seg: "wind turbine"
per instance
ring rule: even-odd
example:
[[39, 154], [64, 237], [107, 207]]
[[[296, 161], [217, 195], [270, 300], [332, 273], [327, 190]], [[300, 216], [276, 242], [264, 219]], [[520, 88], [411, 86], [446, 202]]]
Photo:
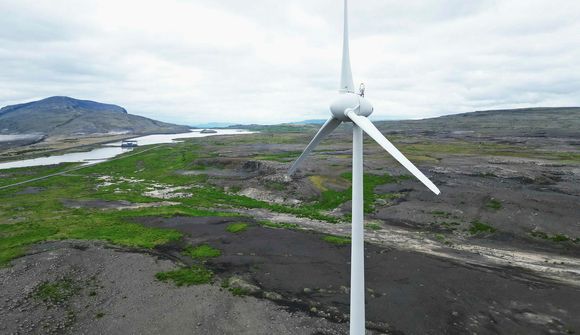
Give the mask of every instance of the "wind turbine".
[[387, 139], [380, 132], [367, 117], [373, 113], [374, 109], [370, 102], [364, 98], [363, 94], [355, 94], [350, 61], [348, 27], [348, 7], [347, 0], [344, 0], [344, 32], [341, 82], [338, 96], [330, 106], [330, 110], [332, 114], [288, 171], [290, 177], [306, 157], [320, 142], [337, 128], [342, 122], [353, 122], [352, 191], [352, 215], [351, 260], [350, 320], [350, 335], [361, 335], [365, 333], [365, 304], [364, 269], [363, 176], [363, 130], [435, 194], [440, 194], [440, 190], [419, 170]]

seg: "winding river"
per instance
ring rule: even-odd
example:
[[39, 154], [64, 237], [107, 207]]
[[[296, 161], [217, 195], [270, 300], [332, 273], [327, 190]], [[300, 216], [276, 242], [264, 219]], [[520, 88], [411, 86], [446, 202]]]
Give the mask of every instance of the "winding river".
[[[132, 148], [121, 148], [121, 141], [117, 142], [105, 144], [100, 147], [84, 152], [77, 152], [51, 156], [0, 163], [0, 170], [5, 169], [40, 166], [53, 165], [63, 163], [78, 162], [88, 164], [95, 164], [110, 159], [128, 151], [132, 151]], [[200, 130], [192, 130], [187, 133], [150, 135], [131, 139], [136, 140], [140, 146], [147, 145], [171, 143], [177, 143], [181, 139], [225, 135], [234, 135], [250, 134], [254, 132], [238, 129], [228, 129], [226, 130], [216, 130], [218, 133], [206, 134], [200, 133]]]

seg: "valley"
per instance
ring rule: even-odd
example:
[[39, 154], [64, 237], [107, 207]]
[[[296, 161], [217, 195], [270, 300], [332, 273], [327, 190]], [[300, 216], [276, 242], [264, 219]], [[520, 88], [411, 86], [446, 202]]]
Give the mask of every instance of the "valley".
[[[141, 333], [155, 333], [155, 329], [196, 329], [200, 331], [242, 329], [239, 333], [281, 333], [345, 334], [348, 317], [351, 145], [345, 133], [350, 131], [348, 124], [322, 143], [293, 178], [286, 176], [286, 170], [318, 128], [315, 124], [313, 125], [246, 126], [257, 134], [196, 138], [155, 148], [141, 147], [116, 159], [27, 185], [0, 190], [0, 279], [4, 286], [0, 298], [2, 332], [93, 332], [96, 326], [126, 329], [138, 324]], [[580, 329], [575, 313], [580, 309], [580, 159], [577, 109], [557, 111], [547, 109], [524, 112], [483, 112], [428, 120], [378, 122], [379, 129], [425, 172], [443, 192], [439, 197], [432, 195], [369, 139], [365, 139], [365, 206], [367, 294], [367, 329], [376, 334], [499, 333], [574, 333]], [[0, 186], [74, 168], [75, 163], [0, 171]], [[497, 122], [499, 116], [517, 121]], [[215, 314], [228, 322], [216, 323]], [[206, 309], [193, 307], [202, 301]]]

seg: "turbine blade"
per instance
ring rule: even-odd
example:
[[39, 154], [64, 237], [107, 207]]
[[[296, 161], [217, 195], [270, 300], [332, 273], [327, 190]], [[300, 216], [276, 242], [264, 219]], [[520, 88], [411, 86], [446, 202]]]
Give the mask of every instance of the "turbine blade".
[[346, 113], [349, 118], [366, 133], [390, 154], [435, 194], [440, 194], [440, 190], [419, 170], [379, 131], [370, 120], [365, 117], [357, 115], [353, 110], [351, 110]]
[[343, 93], [348, 92], [354, 92], [354, 86], [351, 67], [349, 45], [349, 37], [348, 14], [348, 7], [347, 0], [344, 0], [344, 23], [343, 46], [342, 65], [341, 76], [341, 80], [340, 87], [339, 91]]
[[332, 117], [328, 119], [308, 145], [303, 152], [293, 164], [289, 170], [287, 175], [292, 175], [296, 170], [300, 164], [313, 149], [326, 137], [331, 133], [343, 122]]

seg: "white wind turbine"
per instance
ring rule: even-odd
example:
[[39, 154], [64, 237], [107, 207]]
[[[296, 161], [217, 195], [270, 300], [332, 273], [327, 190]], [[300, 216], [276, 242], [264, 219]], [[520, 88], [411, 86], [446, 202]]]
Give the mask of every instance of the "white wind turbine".
[[365, 333], [365, 300], [364, 277], [364, 246], [363, 205], [363, 130], [435, 194], [440, 194], [440, 190], [399, 151], [390, 141], [386, 139], [367, 117], [374, 111], [373, 106], [364, 98], [363, 94], [355, 94], [349, 55], [348, 20], [348, 13], [347, 0], [344, 0], [344, 32], [342, 70], [339, 95], [330, 106], [331, 116], [321, 128], [289, 170], [288, 175], [292, 175], [303, 160], [321, 141], [331, 133], [343, 122], [353, 122], [353, 151], [352, 174], [352, 216], [351, 271], [350, 310], [350, 335], [361, 335]]

